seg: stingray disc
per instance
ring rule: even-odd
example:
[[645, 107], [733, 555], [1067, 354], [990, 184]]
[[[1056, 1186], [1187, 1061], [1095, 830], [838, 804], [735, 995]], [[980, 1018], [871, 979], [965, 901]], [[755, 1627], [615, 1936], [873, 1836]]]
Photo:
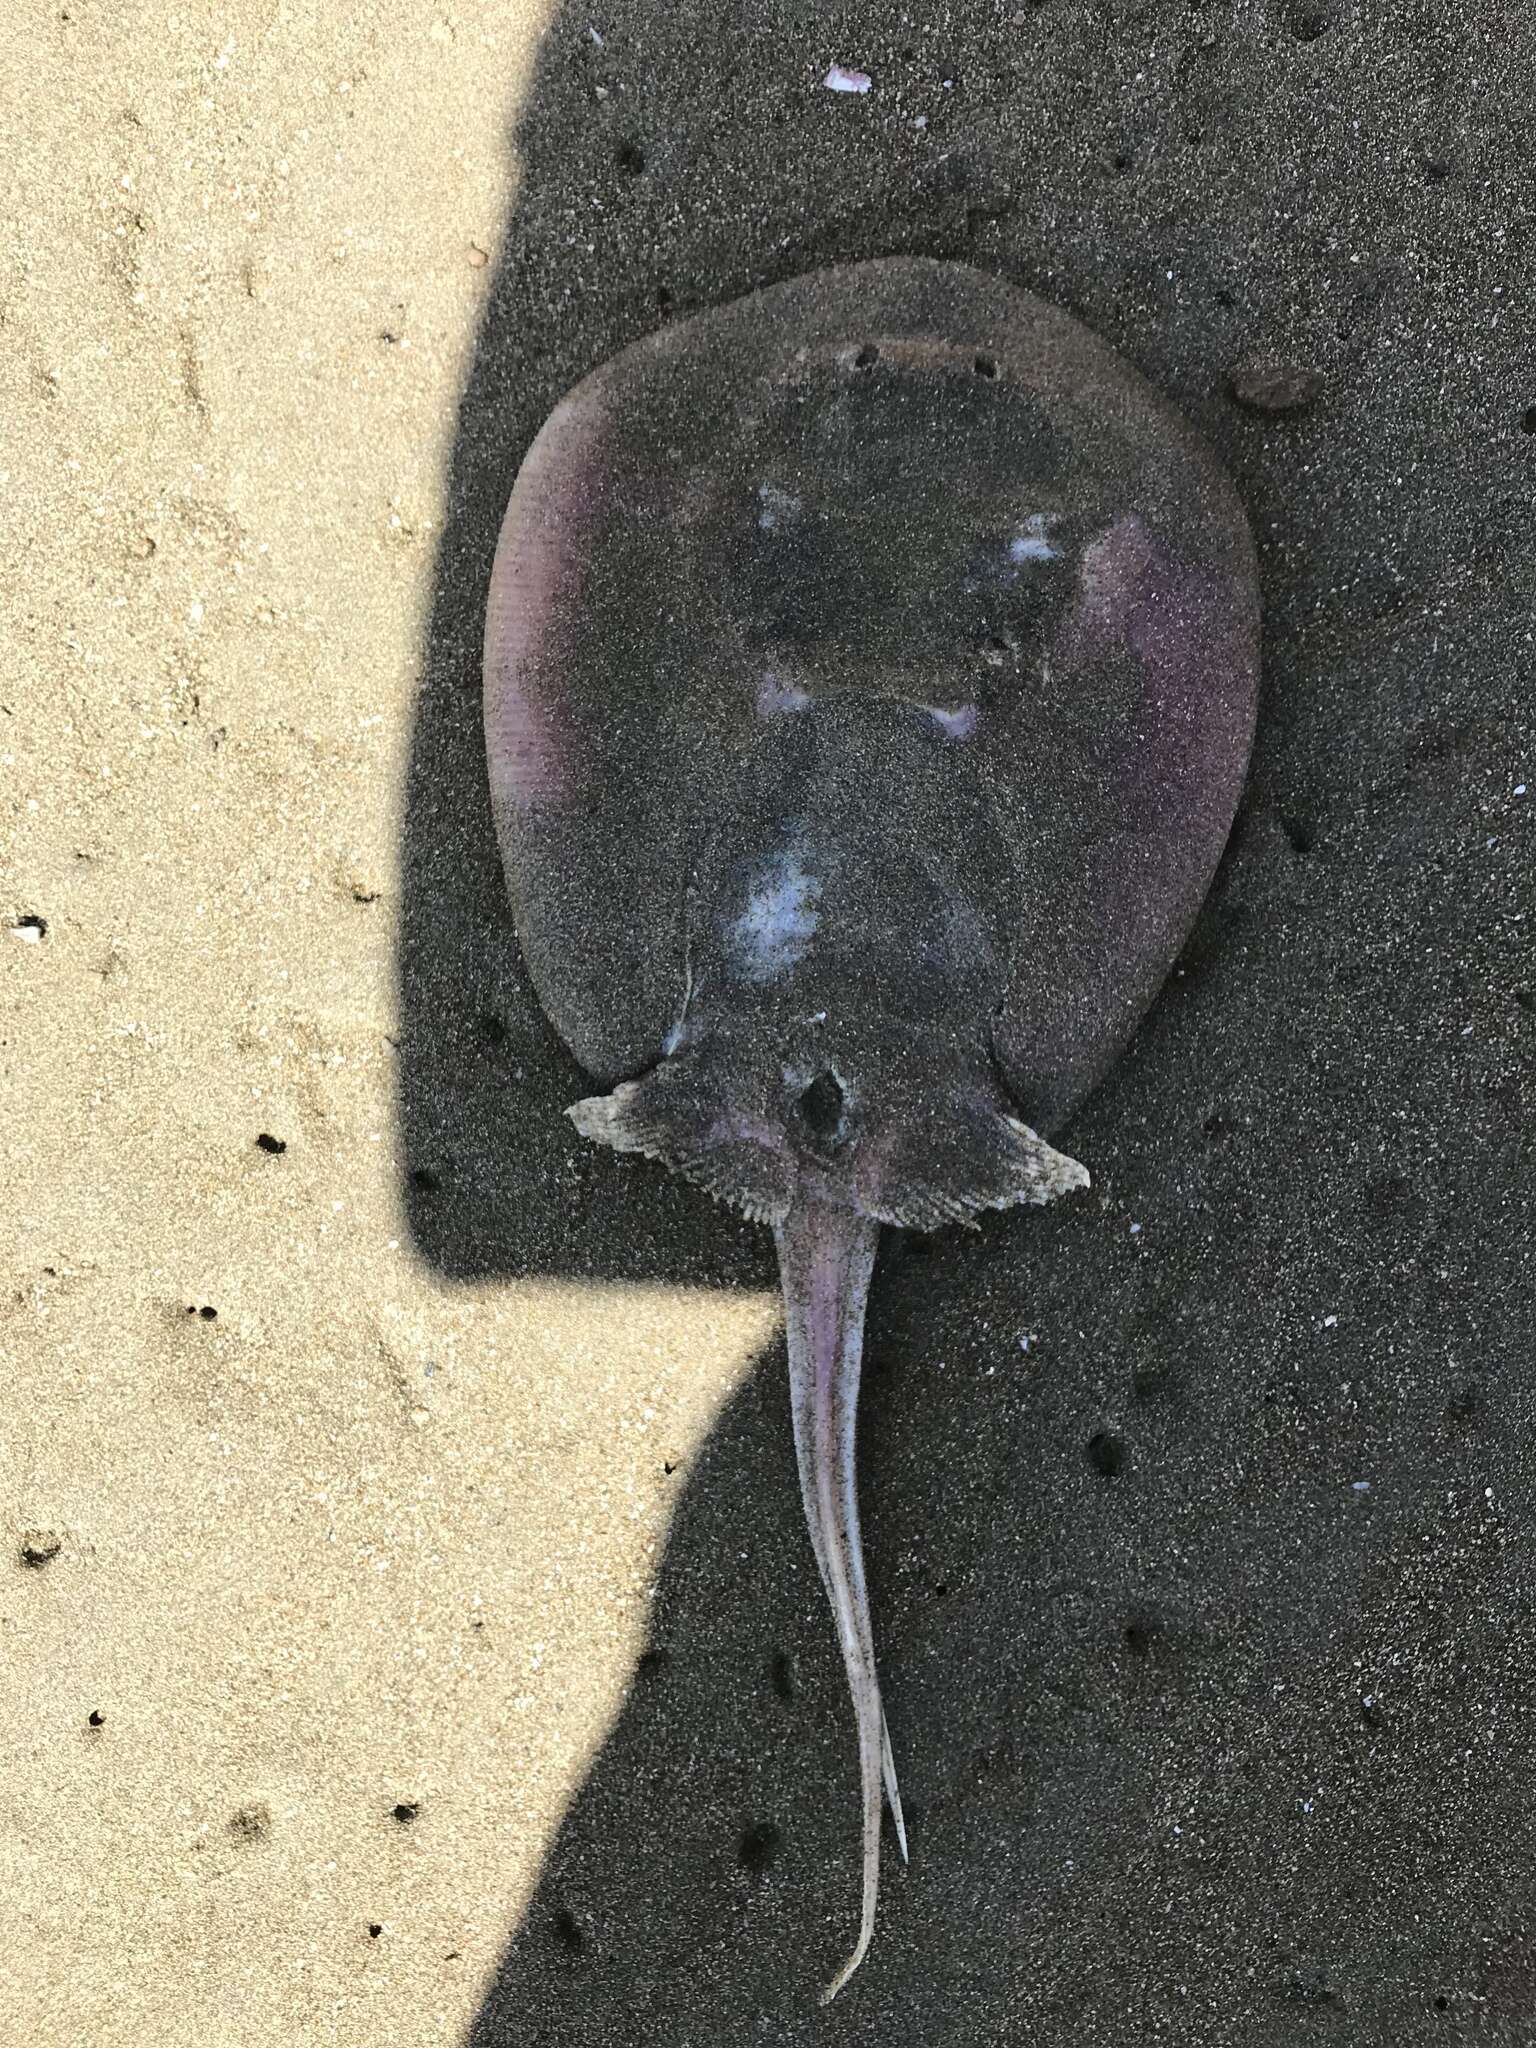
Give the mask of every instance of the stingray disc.
[[[975, 984], [945, 969], [951, 1001], [985, 1005], [994, 1060], [1031, 1124], [1059, 1123], [1110, 1063], [1170, 967], [1212, 877], [1244, 779], [1256, 708], [1258, 590], [1248, 525], [1226, 476], [1202, 440], [1134, 370], [1070, 316], [969, 266], [901, 258], [810, 274], [668, 327], [598, 367], [552, 413], [523, 463], [500, 536], [486, 621], [485, 718], [493, 806], [519, 933], [540, 999], [580, 1062], [607, 1082], [651, 1068], [674, 1043], [691, 991], [690, 904], [702, 877], [752, 843], [766, 809], [822, 804], [815, 829], [863, 838], [863, 880], [848, 885], [845, 950], [825, 972], [886, 974], [889, 1001], [943, 1004], [921, 979], [927, 952], [889, 950], [886, 935], [929, 871], [960, 875], [979, 930]], [[793, 904], [768, 931], [768, 967], [795, 965]], [[882, 900], [880, 879], [901, 871], [900, 895]], [[799, 746], [804, 802], [784, 749]]]

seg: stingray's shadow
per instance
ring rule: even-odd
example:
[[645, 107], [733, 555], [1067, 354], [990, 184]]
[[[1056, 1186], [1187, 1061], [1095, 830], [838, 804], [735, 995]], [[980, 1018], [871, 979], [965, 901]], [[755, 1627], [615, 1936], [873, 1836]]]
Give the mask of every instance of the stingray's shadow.
[[[856, 1914], [854, 1783], [849, 1710], [800, 1517], [777, 1355], [763, 1362], [689, 1473], [665, 1558], [651, 1644], [625, 1711], [570, 1813], [472, 2034], [473, 2046], [600, 2043], [881, 2038], [899, 2013], [928, 2041], [1007, 2039], [1018, 1901], [1067, 1989], [1102, 1941], [1089, 1873], [1145, 1805], [1148, 1758], [1116, 1747], [1126, 1687], [1147, 1686], [1147, 1644], [1166, 1616], [1147, 1609], [1133, 1541], [1116, 1551], [1080, 1503], [1106, 1476], [1081, 1455], [1104, 1379], [1100, 1359], [1059, 1362], [1049, 1393], [983, 1419], [979, 1387], [928, 1370], [966, 1348], [978, 1301], [1053, 1299], [1066, 1323], [1101, 1283], [1083, 1217], [1007, 1222], [934, 1260], [888, 1249], [877, 1282], [861, 1452], [877, 1624], [918, 1865], [889, 1885], [876, 1952], [857, 1991], [817, 2018], [813, 1994], [843, 1952]], [[457, 428], [405, 809], [399, 1074], [409, 1221], [420, 1255], [445, 1274], [772, 1285], [769, 1241], [683, 1187], [583, 1145], [560, 1112], [586, 1085], [544, 1020], [519, 960], [493, 838], [480, 732], [480, 631], [494, 539], [521, 457], [552, 404], [585, 370], [663, 319], [824, 262], [903, 251], [964, 258], [1045, 290], [1124, 344], [1116, 293], [1142, 233], [1136, 218], [1097, 220], [1098, 247], [1082, 255], [1024, 203], [1038, 171], [987, 115], [959, 121], [944, 66], [906, 103], [845, 106], [813, 90], [817, 67], [839, 55], [778, 9], [747, 25], [706, 0], [651, 0], [613, 0], [596, 27], [583, 4], [551, 23], [513, 140], [524, 179], [500, 252]], [[1209, 326], [1171, 316], [1158, 335], [1160, 381], [1211, 384]], [[866, 9], [861, 57], [896, 68], [910, 35], [898, 6]], [[957, 66], [983, 74], [1004, 58], [997, 27], [970, 34]], [[1113, 1107], [1093, 1112], [1084, 1153], [1099, 1171], [1112, 1145]], [[1100, 31], [1086, 18], [1070, 30], [1091, 63]], [[1012, 1518], [1028, 1471], [1028, 1521]]]

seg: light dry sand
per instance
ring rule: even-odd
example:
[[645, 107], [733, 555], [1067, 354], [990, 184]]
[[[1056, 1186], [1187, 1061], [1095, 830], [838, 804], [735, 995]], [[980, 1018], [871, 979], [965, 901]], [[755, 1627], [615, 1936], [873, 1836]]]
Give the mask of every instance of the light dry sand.
[[443, 1282], [414, 1259], [401, 1212], [391, 1048], [400, 797], [455, 407], [516, 168], [504, 143], [542, 26], [542, 8], [403, 7], [34, 5], [8, 34], [0, 101], [24, 114], [5, 159], [0, 287], [5, 593], [0, 619], [0, 898], [1, 934], [5, 1217], [0, 1349], [0, 2001], [6, 2039], [33, 2048], [304, 2043], [439, 2044], [461, 2038], [566, 1802], [617, 1709], [640, 1637], [669, 1505], [660, 1458], [685, 1459], [775, 1321], [763, 1297]]

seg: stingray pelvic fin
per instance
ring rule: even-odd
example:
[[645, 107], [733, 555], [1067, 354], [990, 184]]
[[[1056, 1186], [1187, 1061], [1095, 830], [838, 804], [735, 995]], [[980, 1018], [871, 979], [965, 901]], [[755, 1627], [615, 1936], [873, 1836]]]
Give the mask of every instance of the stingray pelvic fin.
[[982, 1211], [1020, 1205], [1044, 1205], [1073, 1190], [1091, 1184], [1087, 1167], [1057, 1149], [1009, 1112], [982, 1103], [949, 1104], [939, 1113], [917, 1115], [901, 1128], [894, 1143], [872, 1159], [858, 1189], [866, 1211], [895, 1226], [927, 1232], [948, 1224], [973, 1225]]
[[764, 1121], [731, 1107], [729, 1070], [717, 1071], [687, 1053], [669, 1058], [637, 1079], [620, 1083], [609, 1095], [579, 1099], [566, 1111], [580, 1133], [594, 1142], [656, 1159], [758, 1222], [777, 1223], [788, 1209], [794, 1173], [780, 1137]]

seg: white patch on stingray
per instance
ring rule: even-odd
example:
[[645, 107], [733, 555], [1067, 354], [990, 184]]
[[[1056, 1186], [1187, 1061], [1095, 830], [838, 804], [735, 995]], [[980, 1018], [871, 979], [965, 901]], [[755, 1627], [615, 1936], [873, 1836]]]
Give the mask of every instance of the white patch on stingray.
[[766, 670], [763, 675], [756, 698], [756, 709], [759, 716], [765, 719], [806, 709], [811, 701], [810, 693], [796, 684], [784, 681], [774, 670]]
[[969, 738], [976, 729], [978, 714], [976, 705], [967, 705], [953, 710], [930, 706], [922, 707], [930, 718], [951, 738], [959, 740]]
[[726, 940], [740, 970], [752, 981], [768, 981], [784, 975], [800, 961], [818, 927], [821, 882], [795, 850], [786, 850], [770, 856], [759, 868], [743, 912], [729, 925]]
[[763, 481], [756, 487], [759, 504], [757, 523], [760, 530], [773, 531], [798, 518], [803, 508], [801, 499], [771, 482]]
[[1016, 565], [1031, 561], [1059, 560], [1059, 550], [1053, 546], [1047, 536], [1049, 516], [1038, 512], [1028, 516], [1009, 543], [1008, 552], [1010, 561]]

